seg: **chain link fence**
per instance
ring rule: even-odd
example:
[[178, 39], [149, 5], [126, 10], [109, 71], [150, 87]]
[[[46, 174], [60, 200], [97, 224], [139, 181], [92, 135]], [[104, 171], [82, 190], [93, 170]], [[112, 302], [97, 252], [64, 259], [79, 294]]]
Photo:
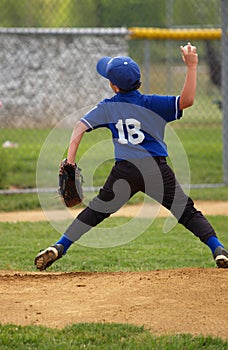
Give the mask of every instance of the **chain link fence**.
[[[211, 184], [223, 184], [223, 135], [221, 79], [222, 65], [222, 40], [217, 38], [188, 40], [176, 40], [157, 38], [152, 40], [132, 38], [130, 28], [134, 26], [144, 27], [187, 28], [222, 28], [221, 2], [214, 0], [160, 0], [119, 2], [96, 0], [92, 1], [68, 0], [0, 0], [0, 100], [4, 106], [0, 109], [1, 143], [1, 154], [4, 159], [8, 159], [8, 174], [5, 182], [0, 171], [0, 188], [8, 188], [13, 186], [35, 187], [35, 164], [42, 144], [50, 131], [59, 122], [67, 116], [77, 114], [80, 119], [80, 110], [94, 105], [104, 98], [112, 95], [107, 82], [98, 76], [95, 69], [97, 60], [104, 55], [129, 55], [140, 64], [142, 75], [142, 93], [180, 94], [185, 77], [186, 67], [182, 61], [179, 46], [190, 41], [197, 47], [199, 55], [198, 82], [196, 101], [193, 107], [185, 111], [182, 120], [172, 125], [183, 144], [189, 157], [190, 164], [198, 173], [192, 175], [192, 183]], [[18, 166], [17, 157], [28, 165], [28, 174], [23, 174], [24, 166]]]

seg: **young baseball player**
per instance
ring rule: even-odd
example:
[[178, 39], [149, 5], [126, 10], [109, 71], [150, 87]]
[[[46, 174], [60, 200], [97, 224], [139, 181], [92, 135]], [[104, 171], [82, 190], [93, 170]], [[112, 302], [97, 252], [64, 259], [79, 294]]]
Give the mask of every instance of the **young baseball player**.
[[97, 70], [100, 75], [109, 80], [109, 84], [115, 94], [112, 98], [103, 100], [76, 123], [72, 133], [67, 159], [69, 164], [75, 164], [77, 150], [84, 133], [100, 127], [105, 127], [111, 130], [115, 153], [115, 163], [104, 185], [100, 190], [98, 194], [78, 216], [68, 228], [58, 242], [39, 253], [35, 259], [36, 268], [43, 271], [67, 252], [68, 248], [84, 234], [115, 212], [137, 192], [142, 191], [170, 210], [180, 223], [210, 248], [217, 266], [221, 268], [228, 268], [228, 252], [219, 241], [213, 228], [201, 212], [195, 208], [192, 199], [185, 194], [171, 169], [166, 162], [167, 150], [164, 140], [164, 130], [167, 123], [181, 118], [183, 110], [193, 105], [196, 87], [198, 56], [195, 47], [189, 43], [185, 47], [181, 47], [182, 57], [187, 67], [186, 78], [180, 96], [172, 96], [148, 95], [141, 94], [138, 90], [141, 84], [140, 67], [129, 57], [102, 57], [97, 64]]

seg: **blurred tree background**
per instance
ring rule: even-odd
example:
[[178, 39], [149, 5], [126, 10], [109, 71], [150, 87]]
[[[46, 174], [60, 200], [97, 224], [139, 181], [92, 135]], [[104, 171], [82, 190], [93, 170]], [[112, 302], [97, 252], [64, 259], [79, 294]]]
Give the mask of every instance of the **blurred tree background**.
[[177, 26], [203, 26], [208, 25], [217, 26], [221, 24], [220, 7], [220, 1], [216, 0], [201, 0], [199, 5], [198, 1], [194, 0], [128, 0], [127, 2], [122, 0], [115, 1], [111, 0], [13, 0], [0, 0], [0, 26], [3, 27], [115, 27], [146, 26], [158, 27]]

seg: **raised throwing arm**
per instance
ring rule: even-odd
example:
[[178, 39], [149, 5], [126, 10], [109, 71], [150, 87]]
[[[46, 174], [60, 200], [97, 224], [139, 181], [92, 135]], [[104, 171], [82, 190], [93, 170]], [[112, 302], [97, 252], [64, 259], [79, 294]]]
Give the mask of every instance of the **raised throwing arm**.
[[180, 96], [180, 104], [179, 106], [181, 110], [182, 110], [189, 107], [193, 105], [195, 96], [196, 89], [197, 71], [198, 59], [198, 55], [196, 51], [196, 47], [191, 45], [191, 43], [188, 43], [188, 45], [180, 47], [182, 54], [182, 58], [185, 63], [187, 67], [187, 71], [185, 80]]

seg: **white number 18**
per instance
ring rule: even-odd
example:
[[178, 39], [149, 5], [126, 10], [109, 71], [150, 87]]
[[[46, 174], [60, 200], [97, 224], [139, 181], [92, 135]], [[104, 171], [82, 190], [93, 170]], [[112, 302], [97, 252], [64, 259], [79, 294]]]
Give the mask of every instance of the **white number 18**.
[[127, 138], [126, 138], [124, 130], [123, 125], [124, 124], [122, 119], [119, 119], [115, 126], [117, 128], [118, 132], [118, 142], [122, 144], [126, 144], [129, 142], [135, 145], [140, 143], [144, 140], [145, 136], [141, 130], [140, 131], [141, 126], [141, 123], [137, 120], [133, 118], [129, 118], [125, 120], [125, 122], [127, 133]]

